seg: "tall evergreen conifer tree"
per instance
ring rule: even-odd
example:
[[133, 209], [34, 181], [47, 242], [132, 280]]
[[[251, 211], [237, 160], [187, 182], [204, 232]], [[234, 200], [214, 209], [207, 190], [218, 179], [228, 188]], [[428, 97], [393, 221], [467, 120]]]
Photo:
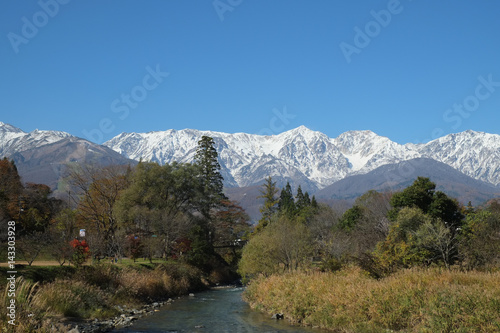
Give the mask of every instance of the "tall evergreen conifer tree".
[[289, 182], [287, 182], [286, 186], [282, 190], [280, 194], [280, 200], [279, 198], [278, 208], [281, 214], [293, 215], [295, 212], [295, 204], [293, 194]]
[[261, 230], [268, 225], [271, 221], [272, 216], [274, 215], [277, 210], [277, 207], [279, 200], [275, 197], [278, 192], [278, 190], [276, 186], [276, 182], [273, 182], [271, 177], [269, 176], [263, 185], [263, 188], [260, 190], [261, 194], [258, 198], [264, 198], [265, 200], [263, 206], [259, 209], [262, 215], [257, 226], [257, 231]]
[[225, 195], [223, 193], [223, 178], [220, 172], [221, 167], [218, 161], [218, 155], [213, 138], [206, 136], [202, 136], [201, 140], [199, 140], [195, 160], [200, 169], [200, 187], [201, 191], [200, 204], [200, 209], [205, 218], [210, 218], [210, 210], [220, 205], [221, 200], [226, 199]]

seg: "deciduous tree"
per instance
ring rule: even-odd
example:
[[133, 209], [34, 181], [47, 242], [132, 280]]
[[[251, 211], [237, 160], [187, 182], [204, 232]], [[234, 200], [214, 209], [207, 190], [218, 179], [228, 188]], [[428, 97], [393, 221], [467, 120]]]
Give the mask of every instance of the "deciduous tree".
[[149, 237], [155, 233], [162, 241], [157, 244], [162, 245], [161, 252], [165, 256], [170, 253], [171, 247], [176, 239], [186, 236], [192, 226], [189, 215], [195, 207], [199, 188], [197, 167], [189, 164], [182, 164], [174, 163], [161, 166], [156, 163], [147, 163], [141, 162], [133, 170], [130, 177], [130, 186], [123, 191], [115, 206], [117, 216], [121, 226], [129, 233], [134, 233], [144, 237]]
[[20, 214], [23, 208], [22, 195], [23, 187], [16, 167], [13, 161], [11, 161], [4, 157], [4, 158], [0, 160], [0, 210], [2, 211], [5, 218], [11, 220], [15, 219], [19, 221]]
[[86, 165], [82, 166], [76, 166], [70, 169], [69, 180], [74, 190], [79, 197], [78, 206], [78, 212], [88, 225], [86, 228], [88, 232], [101, 235], [107, 247], [105, 251], [107, 255], [116, 254], [119, 250], [119, 240], [116, 239], [116, 235], [118, 224], [115, 208], [115, 203], [118, 199], [121, 193], [129, 184], [127, 175], [128, 171], [128, 166], [117, 166], [99, 167], [91, 165]]
[[469, 269], [489, 267], [494, 267], [500, 265], [500, 212], [496, 211], [495, 206], [487, 209], [479, 209], [472, 213], [468, 214], [466, 218], [459, 236], [460, 241], [459, 248], [463, 266]]
[[265, 274], [270, 274], [278, 272], [295, 270], [306, 265], [313, 253], [312, 240], [308, 228], [302, 223], [291, 220], [283, 216], [276, 222], [271, 224], [250, 240], [243, 250], [242, 258], [239, 267], [239, 271], [243, 276], [250, 277], [260, 273]]

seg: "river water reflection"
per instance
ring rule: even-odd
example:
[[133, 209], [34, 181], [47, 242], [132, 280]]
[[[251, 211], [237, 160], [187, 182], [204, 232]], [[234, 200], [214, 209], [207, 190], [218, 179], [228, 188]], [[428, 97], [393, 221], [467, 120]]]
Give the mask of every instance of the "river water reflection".
[[185, 297], [178, 300], [169, 305], [165, 305], [160, 311], [152, 315], [144, 317], [134, 322], [133, 326], [113, 331], [122, 333], [148, 332], [209, 333], [242, 333], [265, 332], [269, 333], [280, 332], [309, 332], [320, 333], [325, 331], [314, 329], [290, 326], [286, 320], [277, 321], [264, 314], [251, 310], [241, 297], [244, 288], [228, 288], [199, 293], [192, 297]]

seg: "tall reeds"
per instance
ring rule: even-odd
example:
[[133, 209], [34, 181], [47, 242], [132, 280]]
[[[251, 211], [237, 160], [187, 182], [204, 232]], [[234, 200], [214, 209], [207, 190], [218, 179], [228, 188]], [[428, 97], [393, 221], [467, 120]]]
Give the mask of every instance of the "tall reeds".
[[251, 283], [245, 293], [245, 297], [252, 307], [271, 313], [284, 313], [286, 318], [298, 324], [316, 326], [340, 332], [384, 332], [388, 330], [410, 332], [500, 332], [500, 273], [463, 272], [433, 269], [414, 269], [401, 271], [391, 276], [378, 280], [372, 278], [359, 268], [351, 267], [336, 273], [303, 272], [272, 276], [268, 278], [258, 278]]
[[[201, 272], [194, 268], [183, 264], [157, 265], [153, 268], [139, 266], [119, 267], [112, 265], [107, 264], [92, 266], [83, 266], [70, 277], [59, 278], [54, 281], [42, 284], [32, 282], [21, 277], [16, 280], [16, 326], [9, 324], [5, 311], [0, 311], [0, 332], [65, 332], [65, 327], [58, 322], [64, 317], [71, 317], [87, 319], [101, 319], [118, 315], [115, 305], [128, 306], [138, 306], [144, 303], [189, 293], [190, 291], [199, 289], [202, 285], [201, 278]], [[0, 305], [5, 309], [10, 301], [8, 285], [0, 296]]]

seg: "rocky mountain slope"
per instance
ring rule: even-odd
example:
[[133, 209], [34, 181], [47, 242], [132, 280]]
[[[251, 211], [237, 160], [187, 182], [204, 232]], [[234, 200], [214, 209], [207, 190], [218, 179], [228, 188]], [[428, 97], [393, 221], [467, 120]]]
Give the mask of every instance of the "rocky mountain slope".
[[441, 162], [427, 158], [417, 158], [397, 163], [384, 165], [365, 174], [353, 175], [338, 181], [322, 189], [315, 194], [318, 199], [354, 199], [370, 190], [375, 190], [381, 192], [395, 192], [403, 189], [410, 185], [418, 176], [429, 177], [437, 185], [437, 189], [444, 192], [466, 205], [470, 200], [474, 205], [481, 204], [491, 198], [500, 196], [500, 188], [498, 187], [473, 178]]
[[13, 159], [24, 182], [42, 183], [48, 185], [54, 190], [58, 189], [58, 184], [62, 179], [66, 166], [72, 163], [93, 163], [99, 165], [124, 164], [135, 164], [136, 162], [128, 159], [108, 148], [71, 135], [65, 132], [36, 130], [27, 133], [16, 127], [0, 122], [0, 158], [6, 157]]
[[369, 131], [351, 131], [343, 133], [336, 138], [331, 138], [320, 132], [313, 131], [301, 125], [301, 127], [274, 136], [263, 136], [240, 133], [232, 134], [188, 129], [179, 131], [173, 130], [145, 133], [123, 133], [103, 144], [129, 158], [155, 161], [162, 164], [174, 161], [189, 162], [193, 160], [198, 140], [204, 135], [212, 136], [216, 143], [224, 177], [228, 187], [246, 187], [260, 184], [266, 176], [272, 176], [281, 187], [289, 179], [294, 187], [300, 185], [311, 192], [321, 189], [349, 176], [367, 173], [381, 166], [421, 157], [429, 158], [444, 163], [473, 178], [495, 185], [500, 184], [500, 135], [469, 131], [448, 135], [425, 144], [410, 144], [402, 145]]
[[[122, 133], [101, 146], [63, 132], [37, 130], [27, 133], [16, 127], [0, 122], [0, 157], [6, 156], [15, 160], [24, 181], [44, 183], [56, 188], [66, 164], [76, 162], [103, 164], [130, 164], [141, 159], [155, 161], [161, 164], [173, 162], [192, 162], [196, 151], [198, 141], [204, 134], [213, 137], [216, 143], [226, 187], [237, 196], [245, 196], [245, 187], [258, 194], [259, 186], [267, 176], [272, 176], [281, 188], [289, 181], [295, 190], [300, 184], [303, 189], [326, 199], [341, 198], [362, 194], [364, 190], [386, 187], [400, 187], [420, 175], [429, 176], [434, 180], [440, 179], [444, 182], [455, 183], [454, 193], [457, 197], [467, 199], [462, 192], [478, 194], [475, 201], [495, 194], [500, 183], [500, 135], [469, 131], [448, 135], [425, 144], [410, 144], [402, 145], [369, 131], [348, 131], [333, 139], [320, 132], [313, 131], [303, 126], [277, 135], [264, 136], [241, 133], [232, 134], [189, 129], [142, 133]], [[426, 168], [418, 167], [416, 173], [404, 169], [415, 163], [401, 163], [423, 159]], [[404, 179], [388, 181], [387, 176], [405, 175]], [[456, 176], [447, 178], [440, 177], [447, 173]], [[240, 197], [242, 201], [255, 199]]]
[[462, 133], [452, 134], [442, 137], [425, 144], [413, 146], [408, 144], [408, 146], [419, 151], [422, 157], [428, 157], [444, 163], [452, 167], [473, 178], [496, 185], [500, 185], [500, 135], [490, 134], [468, 130]]

